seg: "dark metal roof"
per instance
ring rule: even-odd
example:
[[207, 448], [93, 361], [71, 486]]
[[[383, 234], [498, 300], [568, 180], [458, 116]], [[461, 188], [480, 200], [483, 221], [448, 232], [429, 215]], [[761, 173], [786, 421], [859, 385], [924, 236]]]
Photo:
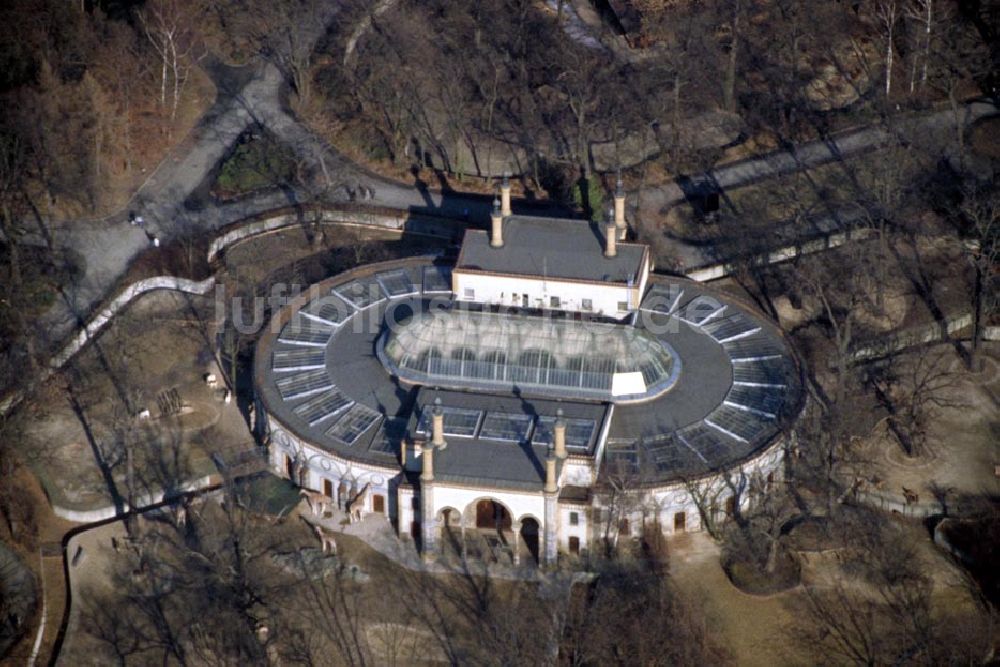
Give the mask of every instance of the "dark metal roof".
[[[427, 311], [431, 303], [421, 294], [385, 298], [351, 314], [335, 327], [329, 324], [329, 342], [320, 343], [314, 319], [299, 337], [293, 323], [304, 317], [295, 311], [319, 313], [309, 305], [344, 283], [370, 280], [383, 272], [406, 268], [415, 287], [430, 259], [399, 261], [365, 268], [321, 283], [303, 301], [283, 310], [258, 344], [255, 365], [256, 390], [268, 413], [302, 438], [344, 458], [397, 468], [399, 439], [416, 432], [422, 403], [440, 394], [445, 405], [483, 413], [472, 438], [452, 437], [437, 466], [442, 480], [540, 490], [546, 446], [530, 442], [546, 442], [540, 420], [533, 420], [527, 443], [488, 438], [518, 432], [515, 418], [484, 430], [486, 414], [537, 415], [550, 419], [561, 406], [570, 425], [590, 419], [595, 423], [590, 446], [570, 455], [588, 455], [608, 418], [608, 461], [641, 469], [644, 483], [660, 484], [683, 477], [695, 477], [747, 458], [769, 444], [796, 415], [802, 400], [801, 380], [795, 359], [779, 330], [738, 299], [693, 281], [653, 276], [635, 324], [669, 344], [684, 365], [674, 387], [650, 401], [616, 405], [609, 418], [608, 405], [580, 396], [561, 401], [526, 391], [488, 390], [442, 391], [405, 385], [389, 373], [375, 354], [376, 340], [385, 330], [384, 317], [391, 311], [399, 322], [410, 313]], [[320, 369], [309, 360], [290, 370], [274, 353], [313, 350], [325, 354]], [[351, 430], [364, 429], [351, 445], [343, 439]], [[367, 426], [364, 418], [374, 412], [379, 418]]]
[[616, 256], [604, 257], [604, 236], [603, 225], [579, 220], [510, 216], [503, 221], [503, 235], [504, 245], [500, 248], [491, 248], [487, 232], [480, 230], [467, 230], [456, 268], [511, 275], [605, 282], [626, 283], [637, 280], [647, 246], [618, 242]]
[[[445, 436], [447, 447], [435, 452], [434, 467], [436, 480], [485, 486], [539, 491], [545, 480], [544, 464], [548, 447], [535, 444], [492, 439], [483, 436], [480, 428], [474, 437]], [[558, 409], [562, 409], [566, 419], [591, 419], [596, 423], [588, 450], [592, 452], [609, 406], [599, 403], [565, 402], [497, 395], [450, 391], [424, 388], [419, 391], [408, 428], [411, 435], [415, 437], [422, 412], [431, 409], [436, 398], [441, 398], [442, 409], [455, 408], [480, 412], [484, 417], [490, 413], [536, 417], [555, 416]]]

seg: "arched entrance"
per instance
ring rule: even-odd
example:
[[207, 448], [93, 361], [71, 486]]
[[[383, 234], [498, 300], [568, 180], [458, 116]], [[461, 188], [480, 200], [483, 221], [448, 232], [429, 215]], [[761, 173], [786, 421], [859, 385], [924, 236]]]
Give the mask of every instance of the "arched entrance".
[[526, 517], [521, 520], [520, 536], [524, 547], [537, 565], [540, 561], [540, 526], [538, 521], [531, 517]]
[[493, 529], [500, 533], [505, 531], [510, 532], [512, 525], [512, 518], [509, 511], [502, 504], [490, 499], [485, 499], [477, 502], [476, 507], [476, 529]]
[[469, 549], [472, 554], [484, 561], [511, 564], [515, 561], [515, 544], [517, 536], [513, 528], [513, 518], [509, 509], [499, 501], [491, 498], [484, 498], [470, 503], [465, 510], [466, 524], [466, 534], [469, 539]]

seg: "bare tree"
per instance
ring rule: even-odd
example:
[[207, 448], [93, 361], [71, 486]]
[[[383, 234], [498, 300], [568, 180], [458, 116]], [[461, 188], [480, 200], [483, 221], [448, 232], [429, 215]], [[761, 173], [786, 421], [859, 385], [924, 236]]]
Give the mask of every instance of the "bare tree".
[[726, 486], [717, 483], [713, 480], [699, 479], [685, 481], [685, 488], [698, 511], [702, 528], [707, 531], [712, 538], [718, 540], [722, 538], [723, 533], [720, 518], [720, 503], [723, 499], [726, 492]]
[[[907, 663], [944, 664], [972, 655], [984, 656], [988, 650], [988, 632], [976, 636], [960, 631], [961, 623], [984, 629], [979, 612], [956, 612], [950, 609], [936, 608], [933, 596], [934, 582], [926, 573], [917, 544], [919, 537], [907, 529], [887, 522], [884, 517], [868, 511], [859, 510], [840, 518], [844, 564], [830, 582], [818, 582], [806, 587], [789, 633], [790, 639], [814, 655], [819, 648], [835, 662], [870, 665]], [[957, 625], [955, 617], [963, 619]]]
[[970, 369], [977, 370], [978, 355], [984, 327], [984, 322], [988, 322], [997, 309], [998, 304], [997, 295], [998, 278], [996, 268], [1000, 259], [1000, 192], [995, 188], [972, 187], [966, 189], [960, 209], [960, 221], [963, 225], [968, 238], [963, 245], [967, 259], [973, 268], [974, 282], [972, 290], [973, 312], [973, 327], [969, 360]]
[[925, 451], [929, 428], [942, 408], [959, 406], [960, 402], [952, 397], [957, 389], [958, 375], [948, 369], [951, 356], [939, 348], [924, 346], [902, 354], [892, 356], [874, 365], [869, 374], [869, 381], [881, 403], [888, 412], [886, 419], [888, 427], [908, 456], [917, 456]]
[[[204, 57], [205, 53], [195, 28], [197, 14], [194, 0], [153, 0], [144, 5], [144, 9], [136, 11], [147, 38], [160, 58], [160, 103], [163, 108], [170, 107], [171, 119], [175, 118], [183, 90], [196, 63]], [[170, 102], [168, 103], [168, 88], [170, 92]]]
[[894, 42], [897, 24], [901, 15], [900, 0], [876, 0], [873, 10], [874, 16], [884, 42], [885, 53], [884, 64], [885, 94], [887, 98], [891, 94], [892, 74], [894, 55]]
[[921, 87], [926, 85], [928, 77], [928, 70], [931, 57], [934, 30], [937, 24], [941, 20], [936, 10], [940, 10], [940, 2], [936, 0], [911, 0], [904, 8], [904, 16], [918, 26], [919, 42], [915, 47], [914, 54], [911, 58], [911, 69], [909, 91], [912, 95], [917, 89], [918, 80]]

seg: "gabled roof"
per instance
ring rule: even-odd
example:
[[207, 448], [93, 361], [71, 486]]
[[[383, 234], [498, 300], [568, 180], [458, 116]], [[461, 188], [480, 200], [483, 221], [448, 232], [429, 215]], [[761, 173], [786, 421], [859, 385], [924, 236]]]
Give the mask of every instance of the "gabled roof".
[[488, 233], [482, 230], [467, 230], [456, 269], [529, 277], [621, 283], [637, 282], [647, 249], [645, 245], [618, 242], [616, 257], [604, 257], [604, 233], [599, 225], [587, 221], [519, 216], [505, 218], [503, 225], [503, 247], [493, 249], [490, 245]]

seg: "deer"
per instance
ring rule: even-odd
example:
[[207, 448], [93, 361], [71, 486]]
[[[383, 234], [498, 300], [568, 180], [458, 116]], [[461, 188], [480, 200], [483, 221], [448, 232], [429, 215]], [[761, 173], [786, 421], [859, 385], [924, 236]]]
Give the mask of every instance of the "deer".
[[360, 522], [369, 497], [371, 493], [371, 484], [369, 481], [356, 496], [347, 503], [346, 509], [349, 515], [350, 523]]
[[321, 543], [322, 552], [325, 554], [329, 551], [332, 555], [337, 555], [337, 545], [332, 532], [320, 525], [312, 523], [313, 531]]
[[322, 517], [328, 510], [332, 510], [333, 506], [332, 499], [321, 493], [306, 489], [301, 489], [300, 493], [306, 500], [311, 512], [314, 517]]

